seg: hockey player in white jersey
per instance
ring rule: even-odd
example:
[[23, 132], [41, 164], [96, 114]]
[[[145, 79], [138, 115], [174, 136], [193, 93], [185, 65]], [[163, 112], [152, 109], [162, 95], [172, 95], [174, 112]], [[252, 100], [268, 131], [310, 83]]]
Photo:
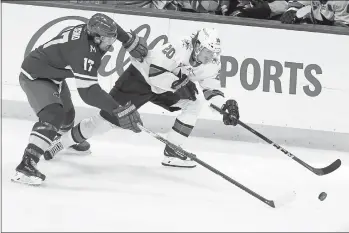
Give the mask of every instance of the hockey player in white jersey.
[[[205, 28], [195, 32], [193, 35], [179, 41], [179, 43], [167, 43], [160, 47], [149, 51], [143, 63], [131, 58], [132, 63], [118, 79], [109, 94], [122, 105], [129, 104], [133, 105], [138, 109], [147, 102], [151, 102], [162, 107], [171, 112], [181, 110], [177, 117], [171, 130], [167, 135], [167, 139], [178, 146], [182, 146], [186, 139], [191, 134], [201, 110], [206, 101], [197, 98], [198, 90], [195, 83], [199, 84], [202, 88], [205, 99], [220, 107], [234, 117], [223, 117], [223, 123], [229, 125], [236, 125], [239, 118], [239, 111], [237, 102], [232, 99], [225, 99], [224, 94], [220, 89], [220, 83], [219, 79], [221, 46], [217, 31], [210, 28]], [[51, 146], [45, 153], [45, 159], [52, 159], [60, 150], [81, 142], [91, 137], [108, 131], [119, 125], [118, 119], [103, 110], [100, 114], [84, 120], [71, 129], [71, 132], [64, 135]], [[168, 166], [191, 168], [195, 167], [196, 163], [190, 159], [179, 155], [171, 147], [165, 146], [164, 157], [161, 165]], [[141, 131], [137, 126], [137, 120], [131, 121], [129, 129], [135, 132]]]

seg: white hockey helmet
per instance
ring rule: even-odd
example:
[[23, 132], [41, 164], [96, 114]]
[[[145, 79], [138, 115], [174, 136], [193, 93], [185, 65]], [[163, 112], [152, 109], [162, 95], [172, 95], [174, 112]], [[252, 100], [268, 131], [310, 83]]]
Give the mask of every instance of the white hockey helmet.
[[200, 43], [200, 47], [199, 51], [200, 51], [204, 48], [205, 48], [217, 54], [219, 54], [221, 51], [221, 45], [219, 36], [217, 30], [214, 28], [204, 28], [200, 30], [199, 30], [197, 34], [196, 41]]

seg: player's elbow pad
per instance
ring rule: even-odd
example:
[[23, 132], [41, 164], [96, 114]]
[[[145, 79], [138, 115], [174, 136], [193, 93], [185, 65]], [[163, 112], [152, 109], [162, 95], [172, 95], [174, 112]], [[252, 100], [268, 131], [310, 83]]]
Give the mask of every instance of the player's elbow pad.
[[87, 88], [78, 88], [78, 91], [81, 98], [85, 103], [91, 106], [93, 106], [106, 111], [110, 113], [120, 105], [113, 99], [113, 97], [103, 90], [99, 85], [98, 83]]
[[[87, 88], [77, 88], [79, 94], [82, 100], [88, 105], [96, 107], [101, 108], [101, 105], [104, 105], [100, 102], [103, 102], [103, 98], [102, 100], [101, 95], [102, 90], [100, 86], [97, 84], [95, 84]], [[103, 95], [102, 97], [104, 97]]]
[[[224, 93], [218, 90], [216, 90], [204, 89], [203, 92], [205, 99], [209, 101], [211, 103], [219, 107], [222, 107], [225, 102], [225, 98]], [[217, 112], [211, 108], [212, 112]]]
[[223, 92], [219, 91], [221, 90], [216, 90], [204, 89], [203, 92], [204, 96], [206, 100], [209, 100], [216, 96], [220, 96], [225, 97]]

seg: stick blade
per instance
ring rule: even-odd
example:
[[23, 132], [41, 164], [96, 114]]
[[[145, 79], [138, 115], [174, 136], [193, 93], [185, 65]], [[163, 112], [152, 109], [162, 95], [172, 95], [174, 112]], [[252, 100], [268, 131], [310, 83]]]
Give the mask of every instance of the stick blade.
[[279, 197], [272, 202], [274, 202], [274, 206], [276, 206], [273, 208], [279, 208], [283, 206], [293, 202], [296, 198], [296, 192], [294, 191], [286, 193], [285, 194]]
[[321, 169], [317, 169], [315, 172], [316, 174], [320, 176], [329, 174], [330, 173], [331, 173], [336, 170], [341, 166], [341, 161], [342, 160], [338, 159], [337, 160], [333, 162], [333, 163], [326, 167]]

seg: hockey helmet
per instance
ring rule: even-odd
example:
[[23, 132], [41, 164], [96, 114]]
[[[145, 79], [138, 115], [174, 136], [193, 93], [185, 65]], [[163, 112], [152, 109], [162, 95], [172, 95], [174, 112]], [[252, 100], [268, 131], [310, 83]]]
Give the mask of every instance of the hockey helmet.
[[199, 30], [196, 37], [196, 41], [200, 43], [199, 49], [200, 51], [204, 48], [205, 48], [217, 54], [219, 54], [221, 51], [221, 45], [217, 30], [213, 28], [204, 28], [200, 30]]
[[90, 35], [95, 36], [115, 37], [117, 37], [117, 23], [107, 15], [101, 13], [97, 13], [91, 17], [87, 23], [87, 30]]

